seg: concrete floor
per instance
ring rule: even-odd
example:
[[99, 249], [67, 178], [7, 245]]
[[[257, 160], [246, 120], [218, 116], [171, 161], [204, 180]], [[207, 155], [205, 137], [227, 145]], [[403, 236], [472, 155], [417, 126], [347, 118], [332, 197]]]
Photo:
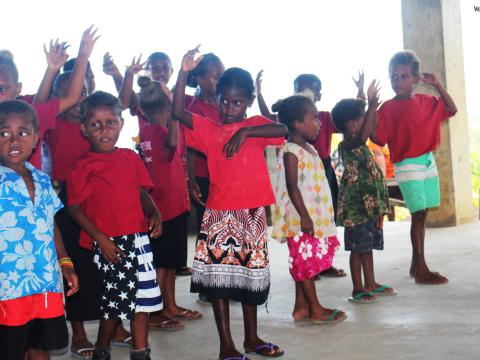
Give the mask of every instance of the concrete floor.
[[[427, 229], [427, 260], [432, 269], [439, 271], [450, 279], [450, 284], [442, 286], [417, 286], [408, 275], [409, 262], [411, 253], [408, 222], [386, 223], [385, 234], [385, 251], [375, 253], [377, 281], [391, 285], [397, 289], [398, 296], [380, 299], [379, 304], [361, 305], [346, 302], [352, 287], [349, 276], [340, 279], [324, 278], [316, 283], [321, 304], [330, 307], [337, 307], [347, 312], [349, 318], [341, 324], [322, 326], [294, 323], [290, 317], [294, 299], [294, 284], [289, 274], [287, 265], [288, 251], [286, 245], [271, 240], [270, 246], [272, 277], [271, 295], [268, 304], [268, 314], [264, 306], [259, 309], [259, 332], [264, 339], [278, 344], [286, 351], [282, 359], [363, 360], [379, 359], [400, 360], [418, 359], [427, 360], [480, 359], [480, 283], [478, 278], [480, 246], [480, 221], [453, 228]], [[149, 340], [152, 348], [152, 359], [212, 360], [218, 357], [218, 339], [211, 308], [196, 303], [196, 295], [189, 293], [190, 278], [177, 278], [177, 298], [180, 305], [202, 311], [205, 319], [187, 322], [184, 330], [175, 332], [151, 331]], [[235, 340], [240, 350], [243, 340], [243, 329], [241, 305], [231, 304], [231, 325]], [[333, 263], [348, 271], [348, 253], [340, 249]], [[112, 353], [112, 359], [129, 359], [128, 349], [115, 347]], [[91, 340], [95, 339], [96, 323], [86, 325]], [[68, 354], [55, 359], [71, 359]], [[190, 244], [193, 249], [194, 239], [190, 239]], [[250, 359], [261, 359], [254, 355]]]

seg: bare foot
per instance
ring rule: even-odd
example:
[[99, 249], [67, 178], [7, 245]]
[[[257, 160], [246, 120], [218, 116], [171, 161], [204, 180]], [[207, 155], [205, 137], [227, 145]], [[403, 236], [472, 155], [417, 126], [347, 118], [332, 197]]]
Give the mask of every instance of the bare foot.
[[448, 279], [437, 272], [432, 272], [428, 271], [426, 272], [417, 272], [415, 276], [415, 282], [419, 284], [437, 285], [446, 284], [448, 283]]
[[248, 341], [246, 339], [244, 342], [244, 348], [246, 353], [255, 353], [258, 355], [266, 357], [278, 357], [284, 354], [284, 350], [280, 349], [278, 345], [268, 342], [268, 343], [263, 340], [257, 336], [256, 339], [252, 339]]
[[70, 352], [76, 356], [76, 357], [90, 359], [93, 355], [94, 350], [94, 346], [88, 339], [76, 340], [74, 342], [72, 338], [72, 343], [70, 347]]
[[[332, 309], [322, 308], [322, 311], [321, 311], [317, 313], [312, 313], [309, 318], [313, 321], [333, 321], [331, 322], [339, 321], [346, 318], [346, 316], [345, 312], [337, 310], [338, 309]], [[334, 315], [333, 317], [331, 316]]]
[[302, 308], [298, 308], [300, 309], [294, 309], [292, 313], [292, 316], [295, 322], [300, 322], [305, 321], [309, 319], [309, 313], [308, 309]]
[[396, 294], [396, 293], [395, 289], [387, 285], [383, 285], [376, 283], [373, 284], [375, 285], [370, 287], [364, 286], [365, 291], [370, 292], [376, 295], [392, 295]]

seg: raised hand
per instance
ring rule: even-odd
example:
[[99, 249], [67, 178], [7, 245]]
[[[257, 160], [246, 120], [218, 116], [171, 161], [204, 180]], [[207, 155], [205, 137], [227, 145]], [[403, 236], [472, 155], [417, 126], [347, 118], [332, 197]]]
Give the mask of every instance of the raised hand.
[[198, 56], [195, 60], [195, 57], [199, 51], [200, 43], [199, 45], [193, 49], [188, 51], [184, 56], [182, 60], [182, 70], [186, 72], [188, 72], [196, 68], [196, 67], [202, 59], [203, 55]]
[[104, 56], [103, 59], [103, 71], [105, 74], [110, 76], [121, 75], [119, 70], [117, 66], [114, 62], [113, 58], [108, 51]]
[[60, 70], [66, 62], [69, 56], [66, 51], [68, 48], [70, 46], [65, 43], [67, 42], [59, 42], [58, 37], [54, 43], [51, 39], [48, 48], [44, 43], [43, 47], [46, 57], [47, 61], [48, 69], [56, 72], [60, 71]]
[[353, 76], [352, 79], [356, 86], [359, 91], [361, 90], [363, 93], [364, 85], [364, 74], [363, 70], [359, 70], [358, 75], [358, 79], [355, 79]]
[[133, 57], [131, 65], [127, 66], [126, 73], [131, 76], [133, 76], [140, 72], [140, 71], [145, 70], [145, 66], [146, 62], [142, 63], [141, 62], [142, 54], [140, 54], [140, 55], [137, 59], [134, 57]]
[[263, 69], [259, 71], [256, 77], [256, 87], [257, 93], [260, 92], [261, 92], [262, 79], [263, 75]]
[[378, 107], [380, 103], [379, 98], [379, 92], [381, 88], [379, 85], [379, 81], [375, 79], [374, 78], [370, 84], [367, 90], [368, 105], [376, 108]]
[[423, 73], [422, 72], [421, 81], [429, 85], [436, 86], [440, 85], [440, 83], [436, 76], [434, 74], [430, 73]]
[[84, 56], [88, 58], [90, 57], [96, 42], [100, 36], [96, 36], [98, 29], [93, 30], [93, 25], [92, 25], [87, 29], [85, 30], [82, 36], [78, 56]]

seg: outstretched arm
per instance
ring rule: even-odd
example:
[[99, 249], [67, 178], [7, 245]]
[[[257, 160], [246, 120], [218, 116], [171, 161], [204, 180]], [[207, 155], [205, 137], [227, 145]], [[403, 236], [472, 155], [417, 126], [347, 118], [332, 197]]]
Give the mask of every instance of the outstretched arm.
[[301, 220], [301, 231], [310, 235], [314, 236], [314, 226], [313, 222], [305, 205], [304, 200], [300, 191], [297, 184], [298, 180], [298, 159], [294, 154], [290, 153], [285, 153], [283, 158], [285, 170], [286, 184], [287, 189], [289, 197], [292, 203], [300, 216]]
[[48, 101], [50, 97], [52, 89], [53, 84], [56, 77], [60, 70], [68, 59], [68, 55], [66, 51], [69, 46], [65, 42], [61, 42], [57, 39], [54, 44], [51, 39], [48, 50], [45, 44], [43, 46], [47, 61], [47, 68], [45, 72], [44, 76], [35, 96], [33, 102], [35, 104], [44, 103]]
[[76, 105], [80, 101], [82, 90], [84, 86], [85, 76], [88, 60], [93, 50], [95, 44], [99, 37], [100, 36], [96, 36], [97, 29], [93, 30], [93, 25], [83, 33], [77, 58], [76, 57], [72, 75], [69, 81], [65, 96], [60, 98], [59, 99], [59, 113], [61, 113]]
[[380, 89], [378, 85], [379, 85], [377, 80], [373, 80], [369, 87], [367, 91], [368, 103], [368, 108], [364, 116], [363, 123], [358, 135], [350, 139], [344, 140], [344, 147], [347, 149], [352, 149], [365, 144], [367, 140], [376, 126], [377, 120], [377, 109], [379, 105], [379, 95], [378, 93]]
[[358, 76], [358, 80], [353, 77], [352, 78], [357, 88], [357, 99], [363, 100], [366, 101], [366, 97], [364, 91], [364, 74], [363, 70], [359, 70]]
[[283, 124], [279, 123], [271, 123], [273, 124], [260, 125], [258, 126], [244, 127], [238, 130], [226, 144], [224, 145], [223, 150], [227, 158], [232, 158], [234, 155], [239, 153], [241, 147], [245, 141], [249, 137], [258, 137], [269, 138], [284, 137], [288, 135], [288, 131], [287, 127]]
[[123, 107], [129, 107], [132, 109], [131, 104], [132, 106], [132, 98], [135, 97], [134, 103], [138, 104], [138, 100], [136, 94], [133, 93], [133, 80], [135, 75], [139, 72], [143, 70], [145, 63], [141, 63], [141, 54], [137, 59], [134, 57], [130, 66], [128, 66], [125, 72], [125, 76], [123, 78], [119, 92], [119, 98], [121, 103]]
[[262, 115], [274, 121], [277, 121], [277, 117], [269, 111], [268, 105], [267, 105], [262, 93], [261, 88], [262, 82], [263, 70], [262, 68], [257, 75], [256, 79], [256, 83], [257, 99], [259, 108]]
[[196, 60], [195, 56], [199, 51], [199, 45], [194, 49], [188, 51], [184, 56], [182, 60], [182, 65], [178, 75], [177, 82], [175, 87], [172, 108], [172, 114], [173, 118], [178, 120], [187, 127], [191, 129], [193, 128], [192, 113], [185, 109], [185, 93], [186, 83], [189, 71], [193, 70], [198, 64], [201, 60], [203, 56], [199, 56]]
[[456, 114], [458, 110], [453, 100], [446, 90], [442, 85], [434, 74], [428, 73], [423, 73], [422, 76], [421, 80], [425, 83], [434, 86], [445, 103], [447, 109], [452, 116]]

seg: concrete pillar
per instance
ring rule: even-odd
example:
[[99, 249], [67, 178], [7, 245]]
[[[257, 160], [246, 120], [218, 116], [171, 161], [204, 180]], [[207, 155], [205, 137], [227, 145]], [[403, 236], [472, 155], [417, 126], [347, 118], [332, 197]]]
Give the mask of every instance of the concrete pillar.
[[[441, 145], [435, 154], [440, 176], [441, 200], [441, 208], [430, 211], [427, 224], [431, 226], [452, 226], [473, 221], [474, 215], [470, 167], [470, 154], [464, 76], [463, 50], [461, 26], [460, 1], [456, 0], [402, 0], [402, 16], [404, 48], [415, 51], [421, 60], [421, 71], [434, 73], [444, 85], [454, 100], [458, 108], [458, 113], [443, 126], [442, 131]], [[435, 93], [432, 89], [419, 85], [417, 92]]]

